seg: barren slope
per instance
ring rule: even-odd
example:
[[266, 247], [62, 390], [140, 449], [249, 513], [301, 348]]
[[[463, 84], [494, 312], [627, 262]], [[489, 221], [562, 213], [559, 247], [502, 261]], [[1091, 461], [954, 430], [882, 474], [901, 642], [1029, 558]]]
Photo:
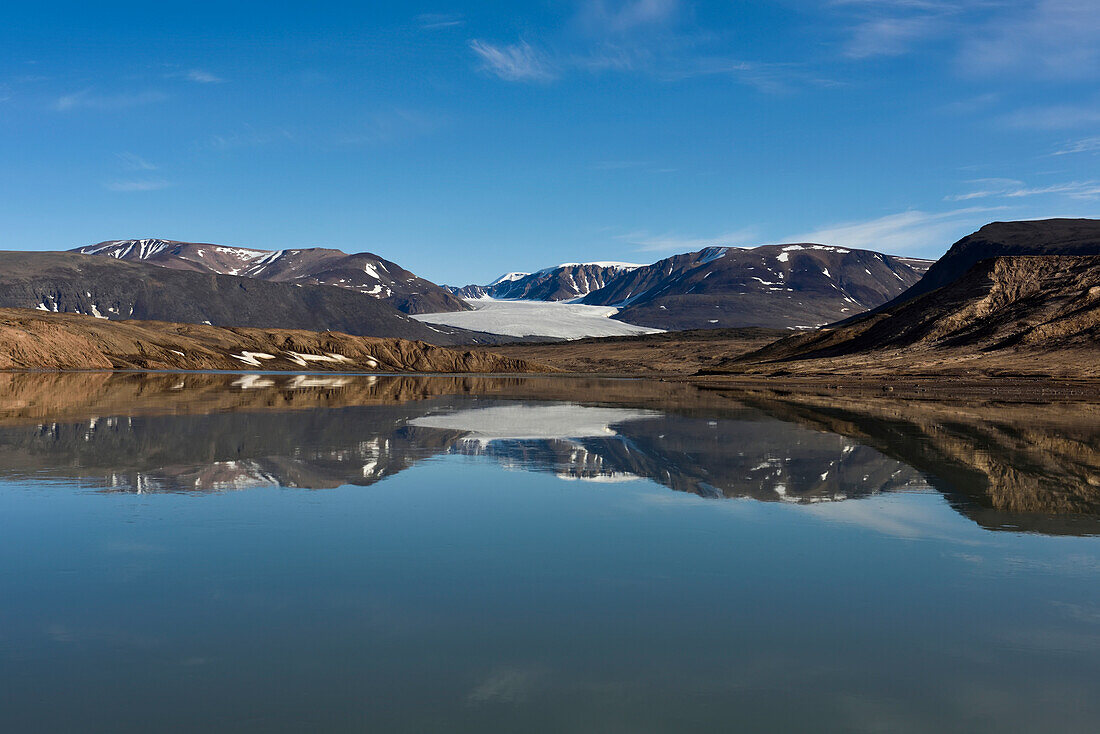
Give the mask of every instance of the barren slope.
[[361, 337], [332, 331], [318, 332], [284, 329], [225, 328], [203, 325], [142, 321], [114, 322], [81, 315], [44, 313], [23, 309], [0, 309], [0, 369], [84, 370], [93, 369], [244, 370], [431, 372], [545, 372], [551, 369], [519, 360], [482, 352], [443, 348], [419, 341]]

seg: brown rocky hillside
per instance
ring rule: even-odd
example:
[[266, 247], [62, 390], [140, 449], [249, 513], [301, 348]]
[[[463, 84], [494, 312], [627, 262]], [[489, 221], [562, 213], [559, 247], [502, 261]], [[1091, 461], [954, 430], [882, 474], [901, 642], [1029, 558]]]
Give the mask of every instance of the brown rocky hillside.
[[868, 315], [812, 333], [790, 337], [719, 365], [715, 371], [744, 372], [777, 371], [842, 373], [846, 371], [884, 372], [984, 371], [990, 373], [1047, 374], [1067, 376], [1100, 376], [1100, 256], [1012, 256], [984, 259], [951, 284]]
[[513, 373], [554, 371], [548, 367], [480, 351], [440, 347], [420, 341], [355, 336], [333, 331], [318, 332], [287, 329], [237, 328], [149, 321], [110, 321], [89, 316], [0, 308], [0, 370], [85, 370], [89, 369], [254, 370], [372, 372]]

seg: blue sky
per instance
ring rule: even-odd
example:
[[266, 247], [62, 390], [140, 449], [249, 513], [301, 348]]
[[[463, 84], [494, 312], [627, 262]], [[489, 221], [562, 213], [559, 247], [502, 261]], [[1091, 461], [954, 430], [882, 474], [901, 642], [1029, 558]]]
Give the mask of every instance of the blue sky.
[[676, 0], [592, 0], [463, 4], [434, 3], [4, 3], [0, 20], [0, 248], [63, 249], [106, 239], [152, 236], [270, 248], [324, 246], [377, 252], [439, 283], [485, 282], [505, 270], [532, 269], [574, 260], [650, 261], [710, 244], [744, 245], [811, 240], [933, 257], [977, 226], [996, 219], [1100, 215], [1100, 2], [1093, 0], [794, 0], [723, 2]]

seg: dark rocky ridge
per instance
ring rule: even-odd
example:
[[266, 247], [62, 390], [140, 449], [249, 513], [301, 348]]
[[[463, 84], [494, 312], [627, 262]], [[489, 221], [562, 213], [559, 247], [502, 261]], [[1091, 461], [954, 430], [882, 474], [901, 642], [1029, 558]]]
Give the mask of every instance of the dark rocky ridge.
[[716, 247], [674, 256], [620, 275], [603, 288], [584, 297], [582, 304], [621, 306], [621, 310], [614, 318], [636, 324], [672, 330], [756, 326], [770, 328], [810, 328], [837, 321], [887, 302], [918, 281], [929, 261], [897, 257], [864, 250], [814, 244], [768, 245], [750, 249]]
[[1048, 219], [1030, 221], [994, 222], [981, 227], [978, 231], [958, 241], [938, 260], [930, 267], [923, 278], [883, 307], [889, 307], [947, 285], [960, 278], [982, 259], [1013, 255], [1100, 255], [1100, 219]]
[[79, 248], [75, 252], [155, 265], [172, 269], [246, 277], [276, 282], [291, 282], [307, 285], [329, 285], [356, 291], [386, 302], [403, 312], [410, 314], [467, 310], [467, 306], [447, 290], [408, 271], [372, 253], [347, 254], [339, 250], [322, 248], [289, 249], [276, 251], [157, 239], [109, 241]]
[[425, 325], [396, 310], [389, 303], [347, 288], [280, 282], [170, 268], [103, 257], [63, 252], [17, 252], [0, 252], [0, 307], [95, 315], [112, 320], [136, 319], [243, 327], [273, 327], [317, 331], [334, 330], [354, 335], [416, 339], [442, 344], [500, 342], [502, 338], [450, 327]]

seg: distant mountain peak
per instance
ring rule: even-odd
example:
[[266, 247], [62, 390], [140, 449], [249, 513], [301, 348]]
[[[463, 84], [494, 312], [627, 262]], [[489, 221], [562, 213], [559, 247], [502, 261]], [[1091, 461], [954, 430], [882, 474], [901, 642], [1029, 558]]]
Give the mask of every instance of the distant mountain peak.
[[585, 304], [619, 307], [615, 318], [640, 325], [668, 329], [682, 329], [757, 326], [799, 329], [810, 328], [851, 316], [889, 300], [919, 280], [923, 271], [916, 267], [918, 263], [875, 252], [813, 243], [793, 243], [744, 248], [716, 246], [668, 257], [653, 264], [624, 272], [604, 287], [582, 298]]
[[488, 287], [496, 286], [502, 283], [513, 282], [529, 275], [531, 273], [523, 272], [510, 272], [502, 275], [495, 280], [488, 284]]
[[565, 263], [530, 273], [509, 273], [486, 285], [472, 285], [450, 288], [451, 292], [464, 298], [474, 299], [488, 297], [498, 299], [560, 301], [579, 298], [603, 287], [612, 279], [620, 274], [642, 266], [633, 263], [613, 262], [592, 262], [588, 263]]

